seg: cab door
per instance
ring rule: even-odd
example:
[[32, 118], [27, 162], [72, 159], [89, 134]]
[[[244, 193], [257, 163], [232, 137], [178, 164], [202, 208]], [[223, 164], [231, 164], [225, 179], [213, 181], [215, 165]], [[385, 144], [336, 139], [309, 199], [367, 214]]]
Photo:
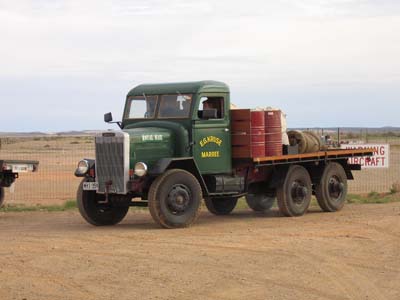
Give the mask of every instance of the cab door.
[[203, 94], [199, 95], [198, 104], [195, 108], [192, 130], [193, 144], [193, 156], [202, 174], [231, 173], [231, 145], [229, 103], [227, 94], [216, 93], [214, 94]]

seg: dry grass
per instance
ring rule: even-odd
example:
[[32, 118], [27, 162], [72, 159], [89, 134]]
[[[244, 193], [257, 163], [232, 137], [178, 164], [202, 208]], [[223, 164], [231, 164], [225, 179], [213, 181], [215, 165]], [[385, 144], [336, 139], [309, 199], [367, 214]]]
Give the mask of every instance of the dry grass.
[[0, 212], [21, 212], [42, 211], [52, 212], [59, 211], [65, 211], [78, 208], [75, 200], [70, 200], [63, 203], [65, 204], [59, 205], [43, 205], [39, 204], [35, 205], [15, 204], [7, 204], [1, 207], [0, 208]]

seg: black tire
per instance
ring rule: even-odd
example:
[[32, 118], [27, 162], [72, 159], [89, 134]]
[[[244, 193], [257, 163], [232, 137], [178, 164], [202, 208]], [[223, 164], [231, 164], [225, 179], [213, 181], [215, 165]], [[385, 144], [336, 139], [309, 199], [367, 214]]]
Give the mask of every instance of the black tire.
[[209, 212], [210, 212], [215, 215], [227, 215], [231, 213], [233, 211], [237, 204], [238, 198], [229, 197], [226, 197], [222, 198], [205, 198], [205, 204]]
[[257, 212], [265, 212], [271, 209], [275, 202], [276, 198], [277, 197], [273, 196], [262, 194], [247, 194], [246, 197], [246, 201], [249, 207], [253, 210]]
[[83, 184], [84, 180], [80, 183], [77, 193], [77, 203], [81, 216], [89, 223], [96, 226], [106, 226], [118, 224], [126, 215], [129, 209], [129, 206], [125, 206], [109, 204], [101, 204], [97, 202], [104, 200], [105, 195], [98, 194], [94, 191], [83, 191]]
[[0, 206], [1, 208], [4, 202], [5, 194], [4, 188], [2, 187], [0, 187]]
[[308, 171], [303, 167], [299, 165], [294, 165], [289, 168], [285, 179], [284, 184], [277, 189], [277, 200], [279, 209], [281, 213], [285, 216], [290, 217], [294, 217], [301, 216], [305, 214], [310, 204], [312, 195], [312, 183]]
[[347, 195], [348, 187], [347, 180], [347, 176], [343, 167], [343, 166], [338, 163], [330, 163], [325, 166], [324, 171], [319, 183], [315, 186], [315, 194], [319, 205], [323, 211], [328, 212], [333, 212], [338, 211], [342, 209], [345, 203]]
[[149, 189], [148, 198], [149, 209], [152, 217], [156, 223], [165, 228], [180, 228], [187, 227], [194, 223], [199, 216], [201, 200], [202, 200], [202, 189], [197, 179], [190, 173], [184, 170], [178, 169], [173, 169], [167, 171], [154, 180]]

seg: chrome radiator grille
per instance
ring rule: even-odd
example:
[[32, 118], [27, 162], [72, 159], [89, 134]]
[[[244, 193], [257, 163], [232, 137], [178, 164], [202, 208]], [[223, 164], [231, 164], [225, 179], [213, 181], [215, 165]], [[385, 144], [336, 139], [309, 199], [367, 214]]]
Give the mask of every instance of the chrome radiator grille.
[[127, 184], [129, 177], [129, 134], [122, 132], [106, 132], [95, 137], [96, 155], [96, 180], [99, 186], [97, 191], [100, 193], [105, 193], [107, 185], [109, 185], [109, 193], [126, 194], [127, 192]]

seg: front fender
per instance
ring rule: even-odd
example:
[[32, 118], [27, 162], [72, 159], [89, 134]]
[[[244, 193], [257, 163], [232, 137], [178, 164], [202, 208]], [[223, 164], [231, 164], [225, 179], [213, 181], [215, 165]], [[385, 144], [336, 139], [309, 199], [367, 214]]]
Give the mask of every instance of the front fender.
[[206, 197], [209, 193], [206, 185], [197, 165], [193, 157], [184, 157], [180, 158], [163, 158], [157, 161], [157, 162], [149, 172], [149, 176], [156, 177], [161, 174], [170, 169], [180, 169], [185, 170], [189, 172], [194, 176], [195, 176], [199, 183], [202, 189], [204, 197], [205, 195]]

